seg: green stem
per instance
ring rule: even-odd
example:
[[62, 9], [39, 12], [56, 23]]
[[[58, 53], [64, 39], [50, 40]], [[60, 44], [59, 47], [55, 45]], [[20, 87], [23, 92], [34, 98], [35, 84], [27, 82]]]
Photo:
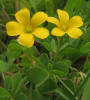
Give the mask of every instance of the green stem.
[[71, 67], [69, 68], [73, 71], [79, 72], [78, 73], [80, 72], [76, 69], [77, 68]]
[[60, 44], [60, 42], [61, 38], [59, 37], [57, 37], [58, 45], [57, 46], [56, 53], [54, 59], [54, 63], [53, 66], [56, 62], [56, 59], [59, 52]]
[[62, 81], [57, 75], [57, 77], [63, 86], [73, 95], [74, 95], [74, 92]]

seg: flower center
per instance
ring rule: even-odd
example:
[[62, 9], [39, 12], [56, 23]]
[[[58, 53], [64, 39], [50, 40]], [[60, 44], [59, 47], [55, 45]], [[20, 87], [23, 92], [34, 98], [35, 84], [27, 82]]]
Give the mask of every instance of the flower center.
[[68, 28], [67, 27], [66, 25], [62, 25], [61, 29], [64, 31]]
[[26, 29], [26, 33], [31, 33], [32, 31], [32, 27], [31, 26], [27, 26]]

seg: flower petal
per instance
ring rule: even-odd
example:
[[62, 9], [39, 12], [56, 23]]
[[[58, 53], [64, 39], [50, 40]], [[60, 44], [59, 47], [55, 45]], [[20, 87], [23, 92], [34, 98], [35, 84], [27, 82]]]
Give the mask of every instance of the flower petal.
[[69, 20], [69, 16], [67, 12], [63, 10], [58, 9], [57, 11], [60, 21], [61, 24], [64, 24], [68, 22]]
[[44, 39], [48, 37], [49, 35], [49, 31], [45, 28], [36, 28], [33, 33], [35, 36], [41, 39]]
[[23, 46], [29, 47], [28, 48], [33, 46], [34, 44], [34, 38], [32, 34], [27, 34], [23, 33], [25, 34], [21, 34], [18, 38], [19, 45], [20, 44]]
[[56, 24], [59, 28], [60, 24], [59, 20], [53, 17], [48, 17], [47, 21], [51, 23]]
[[68, 32], [66, 32], [70, 37], [75, 39], [79, 38], [82, 34], [82, 31], [78, 28], [72, 28], [66, 31]]
[[52, 30], [51, 34], [52, 32], [52, 35], [57, 36], [62, 36], [66, 33], [57, 27], [56, 27]]
[[33, 16], [31, 20], [31, 24], [33, 28], [35, 28], [47, 20], [48, 16], [46, 13], [42, 12], [38, 12], [34, 15]]
[[6, 26], [7, 34], [10, 36], [15, 36], [19, 35], [24, 32], [24, 28], [22, 24], [21, 26], [21, 24], [14, 21], [11, 21], [7, 23]]
[[83, 22], [81, 17], [79, 16], [75, 16], [71, 18], [69, 22], [69, 27], [68, 25], [69, 29], [71, 26], [72, 28], [75, 27], [79, 27], [83, 25]]
[[30, 11], [26, 8], [24, 8], [22, 9], [15, 14], [15, 16], [18, 22], [24, 25], [26, 25], [30, 24]]

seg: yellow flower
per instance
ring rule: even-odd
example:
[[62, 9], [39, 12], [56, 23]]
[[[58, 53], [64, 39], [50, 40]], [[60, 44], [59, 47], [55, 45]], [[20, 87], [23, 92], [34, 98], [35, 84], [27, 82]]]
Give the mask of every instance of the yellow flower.
[[69, 16], [67, 12], [63, 10], [58, 9], [57, 12], [59, 19], [59, 20], [53, 17], [48, 17], [47, 21], [53, 23], [54, 25], [55, 23], [57, 27], [53, 28], [52, 32], [51, 33], [52, 35], [57, 36], [61, 36], [65, 35], [65, 33], [69, 35], [70, 37], [75, 39], [79, 38], [82, 34], [82, 31], [78, 28], [83, 25], [83, 22], [81, 17], [79, 16], [75, 16], [70, 19], [69, 20]]
[[24, 8], [22, 9], [15, 14], [15, 15], [17, 22], [15, 21], [11, 21], [6, 24], [7, 34], [10, 36], [18, 36], [18, 40], [19, 44], [20, 44], [27, 47], [32, 47], [34, 44], [34, 36], [39, 37], [37, 38], [43, 39], [47, 38], [49, 36], [49, 32], [46, 28], [40, 27], [38, 27], [38, 26], [47, 20], [48, 16], [48, 15], [43, 12], [37, 12], [31, 19], [30, 17], [30, 13], [28, 9], [26, 8]]

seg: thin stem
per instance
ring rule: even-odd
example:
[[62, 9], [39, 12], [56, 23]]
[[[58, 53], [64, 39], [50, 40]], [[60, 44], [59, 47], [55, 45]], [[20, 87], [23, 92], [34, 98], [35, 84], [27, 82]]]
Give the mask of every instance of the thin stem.
[[73, 71], [79, 72], [78, 73], [80, 72], [76, 69], [77, 68], [71, 67], [69, 68]]
[[57, 75], [57, 77], [63, 86], [73, 95], [74, 95], [74, 92], [62, 81]]
[[59, 37], [57, 37], [58, 45], [57, 46], [56, 53], [54, 59], [54, 65], [56, 63], [56, 59], [59, 52], [60, 44], [60, 42], [61, 38]]

